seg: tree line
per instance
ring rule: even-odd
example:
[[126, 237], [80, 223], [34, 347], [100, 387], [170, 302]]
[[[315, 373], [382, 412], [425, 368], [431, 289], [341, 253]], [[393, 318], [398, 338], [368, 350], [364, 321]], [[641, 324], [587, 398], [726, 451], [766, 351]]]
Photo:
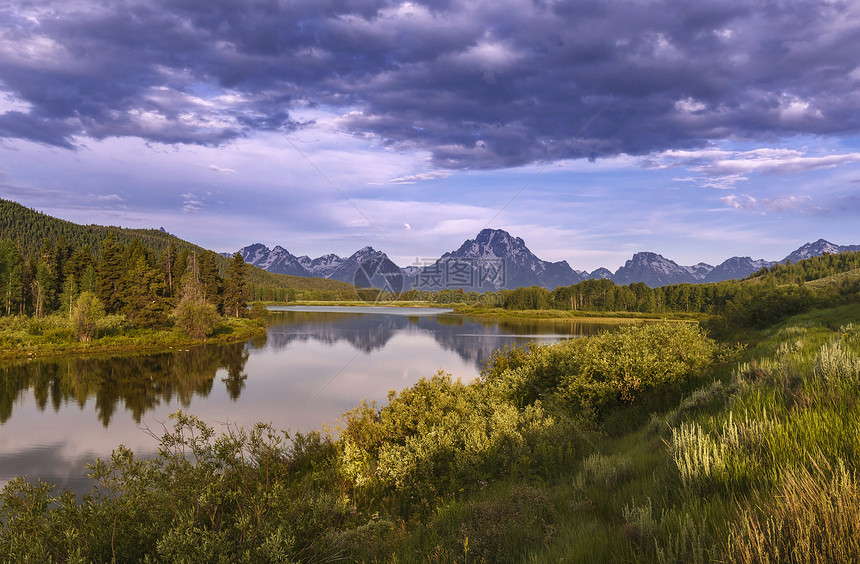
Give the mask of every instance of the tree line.
[[[0, 316], [16, 315], [42, 317], [57, 312], [70, 315], [79, 324], [92, 324], [92, 318], [105, 314], [121, 314], [132, 326], [151, 328], [177, 323], [189, 332], [197, 334], [219, 315], [239, 317], [246, 311], [250, 290], [246, 263], [239, 252], [231, 257], [223, 277], [219, 269], [219, 257], [212, 251], [197, 252], [186, 248], [179, 250], [172, 241], [158, 253], [135, 238], [126, 243], [109, 234], [96, 251], [88, 245], [71, 246], [62, 235], [56, 239], [45, 238], [37, 252], [27, 252], [16, 240], [0, 239]], [[89, 335], [79, 335], [85, 340]]]
[[588, 280], [569, 286], [560, 287], [551, 291], [537, 286], [501, 291], [501, 307], [512, 310], [529, 310], [552, 309], [589, 312], [636, 312], [650, 314], [673, 313], [715, 314], [734, 326], [763, 327], [787, 316], [805, 311], [813, 307], [830, 306], [857, 300], [860, 293], [860, 276], [845, 276], [828, 284], [813, 288], [807, 282], [846, 273], [860, 268], [860, 253], [848, 252], [838, 254], [826, 254], [792, 264], [779, 264], [763, 269], [746, 279], [703, 284], [674, 284], [652, 288], [641, 282], [620, 286], [608, 279]]

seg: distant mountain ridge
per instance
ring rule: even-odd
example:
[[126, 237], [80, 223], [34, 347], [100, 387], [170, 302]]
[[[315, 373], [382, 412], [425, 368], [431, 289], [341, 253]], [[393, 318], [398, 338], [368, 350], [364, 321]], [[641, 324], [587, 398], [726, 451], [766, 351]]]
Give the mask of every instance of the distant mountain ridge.
[[526, 245], [524, 240], [500, 229], [484, 229], [473, 239], [468, 239], [457, 249], [443, 254], [440, 258], [422, 265], [401, 268], [394, 264], [384, 252], [365, 247], [345, 259], [331, 253], [314, 259], [307, 256], [295, 257], [280, 245], [271, 250], [258, 242], [239, 251], [248, 263], [273, 272], [303, 276], [329, 278], [359, 285], [388, 286], [399, 276], [403, 280], [394, 284], [404, 289], [415, 288], [424, 290], [459, 289], [481, 292], [537, 285], [550, 289], [575, 284], [586, 279], [609, 279], [620, 285], [640, 282], [652, 287], [686, 283], [708, 283], [745, 278], [765, 267], [769, 268], [778, 263], [795, 262], [824, 254], [860, 250], [860, 245], [836, 245], [823, 239], [803, 245], [780, 261], [771, 261], [746, 257], [732, 257], [716, 266], [701, 262], [691, 266], [683, 266], [654, 252], [638, 252], [614, 273], [603, 267], [589, 273], [574, 270], [566, 261], [550, 262], [539, 259]]

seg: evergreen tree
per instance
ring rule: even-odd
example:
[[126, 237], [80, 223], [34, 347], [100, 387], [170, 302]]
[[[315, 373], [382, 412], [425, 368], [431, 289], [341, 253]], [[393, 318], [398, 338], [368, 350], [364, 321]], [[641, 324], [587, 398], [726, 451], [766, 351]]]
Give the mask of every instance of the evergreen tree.
[[122, 246], [118, 243], [114, 237], [110, 236], [105, 240], [98, 264], [97, 272], [98, 290], [98, 296], [107, 311], [111, 313], [117, 313], [123, 309], [123, 297], [125, 293], [124, 283], [126, 279], [124, 275], [125, 269], [125, 258]]
[[211, 251], [204, 251], [197, 259], [199, 271], [199, 277], [204, 299], [221, 310], [221, 296], [223, 289], [223, 281], [219, 273], [217, 263], [217, 255]]
[[18, 311], [23, 302], [23, 261], [20, 250], [15, 242], [8, 240], [0, 244], [0, 301], [0, 311], [6, 315], [10, 315]]
[[51, 311], [55, 295], [54, 282], [47, 265], [43, 262], [39, 262], [37, 267], [35, 279], [32, 284], [32, 289], [34, 301], [34, 315], [41, 318]]
[[60, 306], [61, 310], [68, 313], [71, 316], [74, 305], [80, 290], [78, 285], [74, 278], [70, 276], [66, 280], [59, 298]]
[[233, 256], [231, 261], [228, 267], [227, 276], [224, 286], [224, 299], [223, 299], [225, 315], [240, 317], [247, 309], [248, 292], [247, 271], [247, 265], [239, 252], [236, 252]]
[[85, 272], [89, 266], [94, 264], [92, 254], [89, 246], [85, 246], [74, 249], [70, 254], [69, 257], [65, 262], [63, 269], [65, 279], [73, 278], [76, 283], [80, 286]]
[[97, 274], [94, 266], [91, 262], [85, 269], [81, 278], [80, 287], [81, 291], [87, 291], [96, 294], [98, 290]]
[[46, 239], [43, 243], [36, 272], [36, 278], [40, 292], [41, 306], [40, 310], [43, 310], [43, 314], [53, 311], [57, 308], [57, 298], [60, 288], [61, 279], [58, 269], [60, 261], [57, 256], [57, 250], [52, 240]]
[[165, 294], [167, 298], [172, 299], [175, 295], [174, 291], [175, 281], [175, 263], [177, 259], [177, 253], [175, 244], [172, 240], [169, 245], [163, 250], [159, 258], [158, 266], [163, 275], [165, 284]]
[[138, 253], [136, 262], [133, 268], [129, 270], [126, 276], [123, 312], [131, 324], [142, 327], [153, 327], [164, 324], [166, 319], [167, 302], [163, 295], [165, 285], [160, 272], [149, 265], [144, 255]]

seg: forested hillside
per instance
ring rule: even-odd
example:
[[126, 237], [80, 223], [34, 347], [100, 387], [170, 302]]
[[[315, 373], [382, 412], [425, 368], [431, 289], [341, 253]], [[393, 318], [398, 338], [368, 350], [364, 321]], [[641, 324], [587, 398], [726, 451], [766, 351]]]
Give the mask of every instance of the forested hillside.
[[[37, 259], [47, 245], [56, 247], [58, 260], [64, 260], [63, 253], [88, 253], [93, 260], [98, 260], [106, 240], [110, 238], [118, 245], [143, 247], [153, 256], [159, 256], [171, 247], [174, 254], [191, 253], [211, 260], [218, 274], [223, 277], [227, 271], [230, 260], [158, 229], [129, 229], [111, 226], [81, 225], [49, 216], [11, 201], [0, 199], [0, 241], [12, 242], [23, 266], [29, 259], [31, 267], [35, 271]], [[354, 286], [337, 281], [273, 274], [249, 265], [246, 273], [250, 284], [249, 295], [252, 299], [284, 300], [293, 293], [307, 292], [311, 298], [345, 298], [354, 296]]]

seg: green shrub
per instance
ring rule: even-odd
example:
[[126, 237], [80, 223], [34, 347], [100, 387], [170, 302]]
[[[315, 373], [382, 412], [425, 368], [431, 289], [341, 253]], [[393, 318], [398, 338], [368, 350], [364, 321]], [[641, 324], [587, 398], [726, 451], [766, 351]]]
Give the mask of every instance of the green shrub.
[[478, 382], [467, 385], [451, 379], [450, 375], [440, 373], [430, 379], [423, 379], [398, 394], [390, 393], [387, 406], [378, 410], [366, 403], [345, 415], [345, 427], [341, 433], [342, 471], [359, 491], [377, 489], [395, 494], [405, 504], [404, 509], [428, 503], [432, 499], [475, 485], [488, 478], [513, 473], [552, 472], [570, 462], [575, 455], [577, 438], [570, 427], [549, 415], [538, 403], [521, 410], [492, 394]]
[[670, 390], [678, 391], [687, 380], [701, 374], [716, 361], [719, 349], [695, 324], [663, 322], [638, 326], [626, 326], [614, 332], [606, 332], [590, 338], [576, 339], [556, 344], [529, 347], [527, 354], [521, 349], [509, 349], [496, 355], [482, 374], [485, 382], [500, 396], [518, 406], [528, 406], [539, 400], [548, 404], [563, 403], [580, 425], [587, 427], [593, 426], [607, 410], [638, 401], [659, 391], [661, 395]]
[[103, 318], [105, 314], [104, 308], [100, 300], [92, 292], [82, 292], [75, 301], [71, 314], [71, 320], [78, 339], [83, 342], [90, 342], [95, 336], [99, 320]]
[[157, 457], [139, 461], [129, 449], [117, 448], [108, 462], [98, 461], [91, 467], [97, 486], [78, 504], [72, 494], [53, 495], [51, 486], [40, 483], [33, 485], [19, 479], [10, 481], [0, 495], [0, 560], [6, 562], [130, 562], [145, 561], [194, 562], [285, 562], [329, 559], [339, 553], [336, 530], [347, 512], [347, 501], [338, 485], [334, 444], [316, 435], [295, 437], [291, 447], [286, 437], [261, 424], [251, 430], [231, 429], [216, 438], [214, 431], [195, 418], [181, 413], [173, 414], [174, 428], [163, 435]]

